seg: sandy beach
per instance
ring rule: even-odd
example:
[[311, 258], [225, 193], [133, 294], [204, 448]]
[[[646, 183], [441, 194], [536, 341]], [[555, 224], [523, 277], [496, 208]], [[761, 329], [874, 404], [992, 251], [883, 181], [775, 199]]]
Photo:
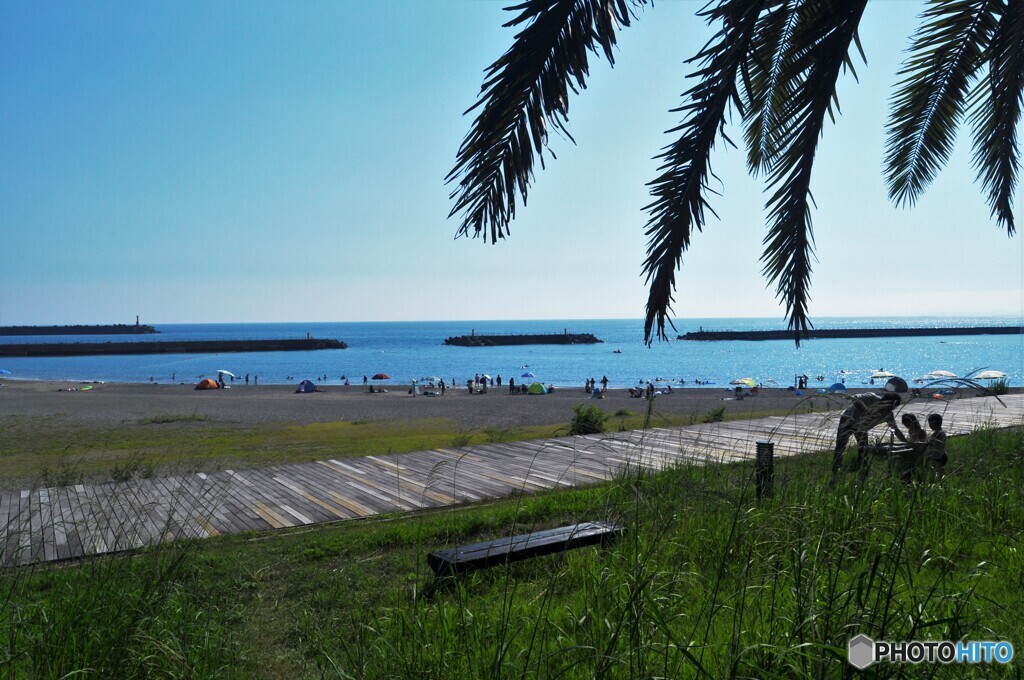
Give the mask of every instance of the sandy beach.
[[[576, 403], [594, 404], [610, 415], [622, 410], [640, 414], [646, 410], [647, 400], [631, 398], [626, 389], [610, 389], [605, 399], [593, 400], [581, 389], [559, 389], [547, 395], [510, 395], [507, 388], [493, 388], [485, 394], [469, 394], [464, 387], [448, 391], [443, 397], [409, 396], [407, 386], [385, 385], [386, 393], [369, 393], [364, 386], [328, 386], [313, 394], [296, 394], [292, 386], [233, 386], [225, 390], [195, 391], [192, 384], [94, 384], [71, 382], [7, 381], [0, 391], [0, 418], [20, 417], [43, 418], [68, 426], [109, 427], [159, 416], [197, 416], [207, 420], [243, 426], [276, 423], [302, 424], [345, 421], [443, 419], [462, 429], [498, 428], [568, 423]], [[808, 407], [807, 398], [787, 389], [762, 389], [758, 395], [736, 400], [733, 392], [720, 388], [678, 390], [655, 397], [654, 414], [700, 416], [723, 405], [728, 413], [760, 413]], [[825, 396], [813, 399], [817, 408], [825, 406]]]

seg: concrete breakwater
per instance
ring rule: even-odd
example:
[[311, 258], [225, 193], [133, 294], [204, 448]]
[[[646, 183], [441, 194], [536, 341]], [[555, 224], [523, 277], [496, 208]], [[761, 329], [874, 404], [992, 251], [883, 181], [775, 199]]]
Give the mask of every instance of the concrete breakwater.
[[[1024, 333], [1024, 326], [982, 326], [980, 327], [902, 328], [881, 328], [867, 329], [863, 328], [839, 329], [810, 329], [804, 337], [810, 339], [894, 337], [953, 336], [962, 335], [1010, 335]], [[738, 340], [756, 341], [771, 340], [790, 340], [794, 337], [792, 331], [782, 330], [758, 331], [708, 331], [702, 330], [677, 336], [678, 340], [711, 341]]]
[[151, 354], [202, 354], [250, 352], [299, 351], [334, 349], [343, 349], [348, 346], [343, 342], [335, 339], [304, 338], [306, 339], [261, 340], [158, 341], [144, 342], [63, 343], [0, 344], [0, 356], [46, 357], [69, 356], [126, 355]]
[[155, 334], [160, 332], [152, 326], [137, 324], [115, 324], [111, 325], [74, 325], [52, 326], [6, 326], [0, 327], [0, 336], [40, 336], [63, 335], [110, 335], [133, 334]]
[[455, 336], [445, 339], [444, 344], [448, 345], [470, 347], [502, 346], [540, 344], [568, 345], [575, 344], [593, 344], [602, 343], [603, 341], [588, 333], [579, 334], [565, 332], [558, 334], [521, 334], [499, 335], [477, 335], [474, 331], [471, 335]]

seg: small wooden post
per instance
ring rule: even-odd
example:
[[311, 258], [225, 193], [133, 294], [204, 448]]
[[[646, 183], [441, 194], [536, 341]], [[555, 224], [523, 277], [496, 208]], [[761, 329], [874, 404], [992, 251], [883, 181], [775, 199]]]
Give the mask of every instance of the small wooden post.
[[758, 499], [765, 497], [771, 497], [773, 493], [774, 442], [756, 442], [755, 474], [756, 490]]

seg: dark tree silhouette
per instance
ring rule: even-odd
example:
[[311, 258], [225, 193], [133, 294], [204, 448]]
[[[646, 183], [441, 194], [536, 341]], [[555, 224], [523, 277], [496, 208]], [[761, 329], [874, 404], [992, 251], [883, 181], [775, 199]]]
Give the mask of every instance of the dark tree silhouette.
[[[838, 111], [836, 83], [845, 71], [857, 78], [851, 54], [855, 48], [863, 61], [857, 30], [868, 0], [714, 0], [697, 13], [718, 30], [690, 61], [696, 83], [683, 94], [682, 122], [667, 132], [677, 137], [659, 155], [659, 175], [649, 184], [653, 199], [647, 207], [647, 257], [642, 268], [649, 286], [644, 339], [665, 338], [675, 287], [675, 274], [695, 232], [703, 229], [710, 206], [711, 153], [718, 141], [732, 145], [724, 126], [733, 109], [742, 117], [750, 173], [766, 176], [768, 233], [764, 240], [763, 271], [787, 308], [788, 325], [797, 343], [811, 326], [807, 308], [814, 255], [810, 184], [816, 150], [826, 120]], [[995, 221], [1012, 236], [1015, 230], [1012, 206], [1019, 166], [1017, 134], [1024, 86], [1024, 0], [930, 0], [925, 5], [891, 103], [884, 171], [890, 197], [898, 205], [913, 205], [949, 158], [959, 125], [967, 115], [973, 134], [973, 164]], [[506, 26], [522, 26], [511, 47], [487, 69], [478, 102], [465, 113], [477, 112], [447, 181], [455, 184], [451, 216], [462, 214], [457, 235], [482, 236], [493, 243], [506, 236], [519, 199], [525, 203], [537, 160], [543, 168], [551, 128], [572, 140], [567, 128], [568, 96], [585, 88], [592, 56], [603, 57], [613, 66], [616, 32], [636, 21], [647, 0], [527, 0], [507, 9], [518, 14]]]

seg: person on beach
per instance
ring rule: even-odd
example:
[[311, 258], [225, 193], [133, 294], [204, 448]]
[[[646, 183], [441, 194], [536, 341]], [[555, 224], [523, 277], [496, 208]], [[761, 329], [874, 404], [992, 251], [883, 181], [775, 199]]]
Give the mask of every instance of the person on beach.
[[[869, 443], [867, 434], [870, 429], [884, 422], [895, 431], [899, 432], [894, 416], [894, 412], [901, 402], [901, 398], [896, 393], [886, 393], [880, 396], [874, 393], [866, 393], [852, 398], [852, 404], [842, 412], [840, 416], [832, 468], [832, 479], [835, 480], [842, 465], [844, 451], [851, 436], [855, 438], [858, 448], [855, 470], [861, 470]], [[862, 475], [866, 474], [867, 468], [862, 469]]]
[[608, 391], [607, 390], [608, 382], [609, 382], [607, 377], [608, 376], [604, 375], [601, 380], [602, 386], [602, 392]]
[[502, 376], [499, 374], [496, 379], [496, 387], [500, 388], [502, 385]]
[[508, 382], [509, 392], [510, 394], [514, 394], [516, 390], [515, 387], [515, 382], [514, 377], [510, 377], [510, 378]]
[[921, 466], [927, 445], [927, 435], [916, 416], [912, 414], [902, 414], [901, 422], [907, 431], [906, 436], [898, 429], [894, 430], [895, 437], [911, 446], [910, 451], [897, 454], [893, 460], [894, 471], [906, 485], [916, 481], [920, 481], [921, 473]]
[[442, 396], [444, 396], [446, 389], [446, 384], [444, 380], [440, 378], [439, 385], [440, 391]]
[[368, 380], [366, 375], [364, 373], [363, 378], [363, 385], [367, 385]]
[[943, 419], [939, 413], [933, 413], [928, 416], [927, 423], [932, 432], [928, 439], [927, 447], [925, 453], [925, 459], [931, 467], [936, 479], [940, 479], [944, 477], [945, 466], [948, 460], [946, 448], [947, 435], [942, 428]]

